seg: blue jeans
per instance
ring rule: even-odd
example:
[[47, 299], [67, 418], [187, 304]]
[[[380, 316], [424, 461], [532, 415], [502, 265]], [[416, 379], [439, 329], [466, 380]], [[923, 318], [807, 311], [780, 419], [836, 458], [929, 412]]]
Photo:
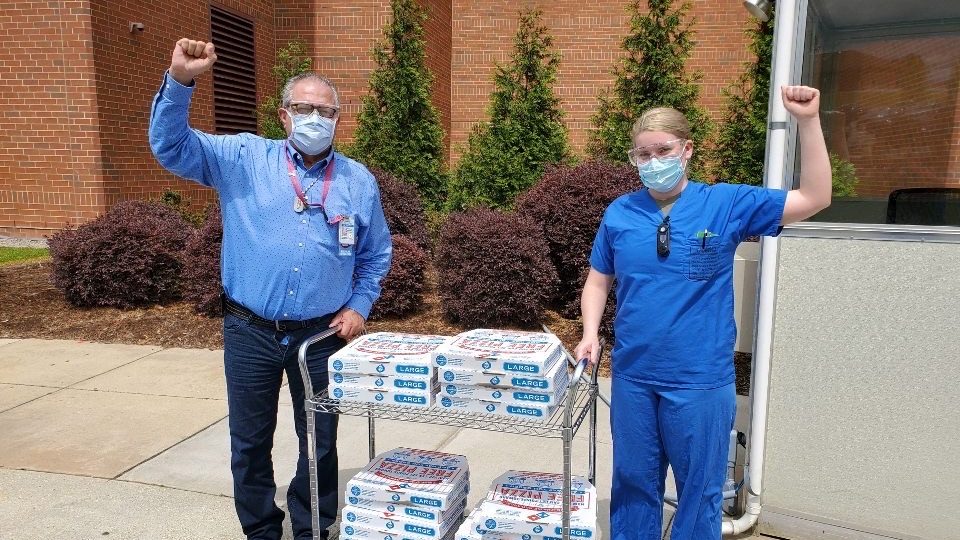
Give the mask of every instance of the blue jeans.
[[734, 383], [711, 389], [683, 389], [640, 383], [613, 376], [612, 383], [611, 422], [613, 441], [613, 474], [611, 498], [611, 527], [613, 540], [660, 540], [661, 534], [664, 490], [668, 462], [672, 467], [678, 493], [678, 504], [671, 533], [672, 540], [720, 540], [722, 495], [728, 456], [729, 434], [733, 426], [736, 406]]
[[[231, 442], [231, 466], [234, 482], [235, 507], [244, 533], [251, 540], [281, 540], [284, 514], [274, 503], [276, 489], [271, 451], [277, 422], [278, 402], [283, 373], [286, 372], [295, 415], [295, 428], [299, 443], [299, 457], [296, 472], [287, 492], [287, 503], [295, 538], [312, 538], [304, 389], [297, 359], [298, 348], [305, 339], [328, 328], [326, 322], [313, 328], [284, 332], [251, 323], [228, 312], [224, 318], [224, 357]], [[335, 522], [338, 506], [337, 479], [338, 465], [336, 447], [337, 415], [316, 413], [316, 446], [320, 528], [325, 529]], [[308, 352], [308, 365], [314, 391], [319, 392], [328, 386], [327, 358], [345, 344], [343, 340], [335, 336], [311, 346]]]

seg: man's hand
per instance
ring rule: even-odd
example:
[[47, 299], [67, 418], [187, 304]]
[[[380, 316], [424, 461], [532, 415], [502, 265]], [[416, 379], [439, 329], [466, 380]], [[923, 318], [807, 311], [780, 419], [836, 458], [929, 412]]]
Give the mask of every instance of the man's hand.
[[357, 312], [349, 308], [343, 307], [335, 316], [329, 326], [330, 328], [339, 327], [337, 336], [347, 341], [351, 341], [363, 331], [365, 322], [364, 318]]
[[190, 85], [195, 78], [209, 69], [218, 60], [212, 43], [183, 38], [178, 41], [173, 52], [169, 73], [176, 81], [185, 86]]
[[781, 89], [783, 103], [787, 111], [799, 121], [817, 117], [819, 113], [820, 98], [820, 93], [817, 89], [805, 86], [783, 86]]

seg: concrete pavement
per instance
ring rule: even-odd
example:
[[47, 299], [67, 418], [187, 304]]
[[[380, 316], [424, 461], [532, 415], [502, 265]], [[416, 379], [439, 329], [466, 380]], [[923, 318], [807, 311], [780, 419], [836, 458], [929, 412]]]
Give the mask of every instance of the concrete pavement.
[[[0, 340], [0, 538], [120, 539], [242, 539], [233, 508], [222, 352], [51, 340]], [[563, 441], [430, 425], [377, 420], [377, 451], [403, 446], [466, 454], [471, 468], [471, 507], [480, 499], [493, 479], [509, 468], [561, 472]], [[367, 420], [360, 417], [341, 417], [339, 440], [341, 486], [367, 462]], [[274, 453], [280, 507], [295, 466], [296, 446], [289, 393], [281, 392], [282, 403]], [[607, 532], [612, 448], [606, 407], [601, 404], [599, 417], [597, 488], [602, 529]], [[574, 473], [587, 474], [587, 424], [577, 435], [573, 450]], [[609, 380], [603, 380], [604, 393], [609, 393]]]

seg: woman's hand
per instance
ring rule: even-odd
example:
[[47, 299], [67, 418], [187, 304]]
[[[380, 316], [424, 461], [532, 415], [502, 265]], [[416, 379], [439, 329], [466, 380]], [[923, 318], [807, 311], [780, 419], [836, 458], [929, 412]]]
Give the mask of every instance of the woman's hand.
[[591, 366], [595, 366], [599, 359], [600, 349], [599, 338], [595, 335], [591, 336], [584, 336], [575, 349], [575, 359], [578, 363], [581, 358], [589, 358]]
[[814, 88], [805, 86], [782, 86], [781, 91], [784, 106], [788, 112], [800, 121], [817, 117], [819, 113], [820, 99], [820, 91]]

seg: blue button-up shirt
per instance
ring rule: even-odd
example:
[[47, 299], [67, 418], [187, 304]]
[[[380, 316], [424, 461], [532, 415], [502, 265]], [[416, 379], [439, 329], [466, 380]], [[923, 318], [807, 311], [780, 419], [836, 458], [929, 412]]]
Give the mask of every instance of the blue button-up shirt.
[[[307, 170], [300, 155], [282, 141], [266, 139], [252, 134], [210, 135], [188, 127], [188, 113], [193, 87], [184, 87], [167, 74], [152, 106], [149, 137], [152, 150], [159, 163], [174, 174], [218, 190], [223, 218], [222, 280], [227, 295], [261, 317], [272, 320], [303, 320], [330, 314], [346, 306], [366, 318], [380, 291], [380, 282], [389, 270], [392, 246], [375, 179], [363, 165], [336, 152]], [[316, 182], [306, 195], [311, 203], [320, 202], [326, 167], [335, 167], [324, 211], [313, 206], [300, 213], [294, 212], [295, 193], [288, 174], [287, 157], [293, 159], [303, 189]], [[348, 215], [354, 219], [356, 244], [344, 251], [339, 243], [339, 220]]]

